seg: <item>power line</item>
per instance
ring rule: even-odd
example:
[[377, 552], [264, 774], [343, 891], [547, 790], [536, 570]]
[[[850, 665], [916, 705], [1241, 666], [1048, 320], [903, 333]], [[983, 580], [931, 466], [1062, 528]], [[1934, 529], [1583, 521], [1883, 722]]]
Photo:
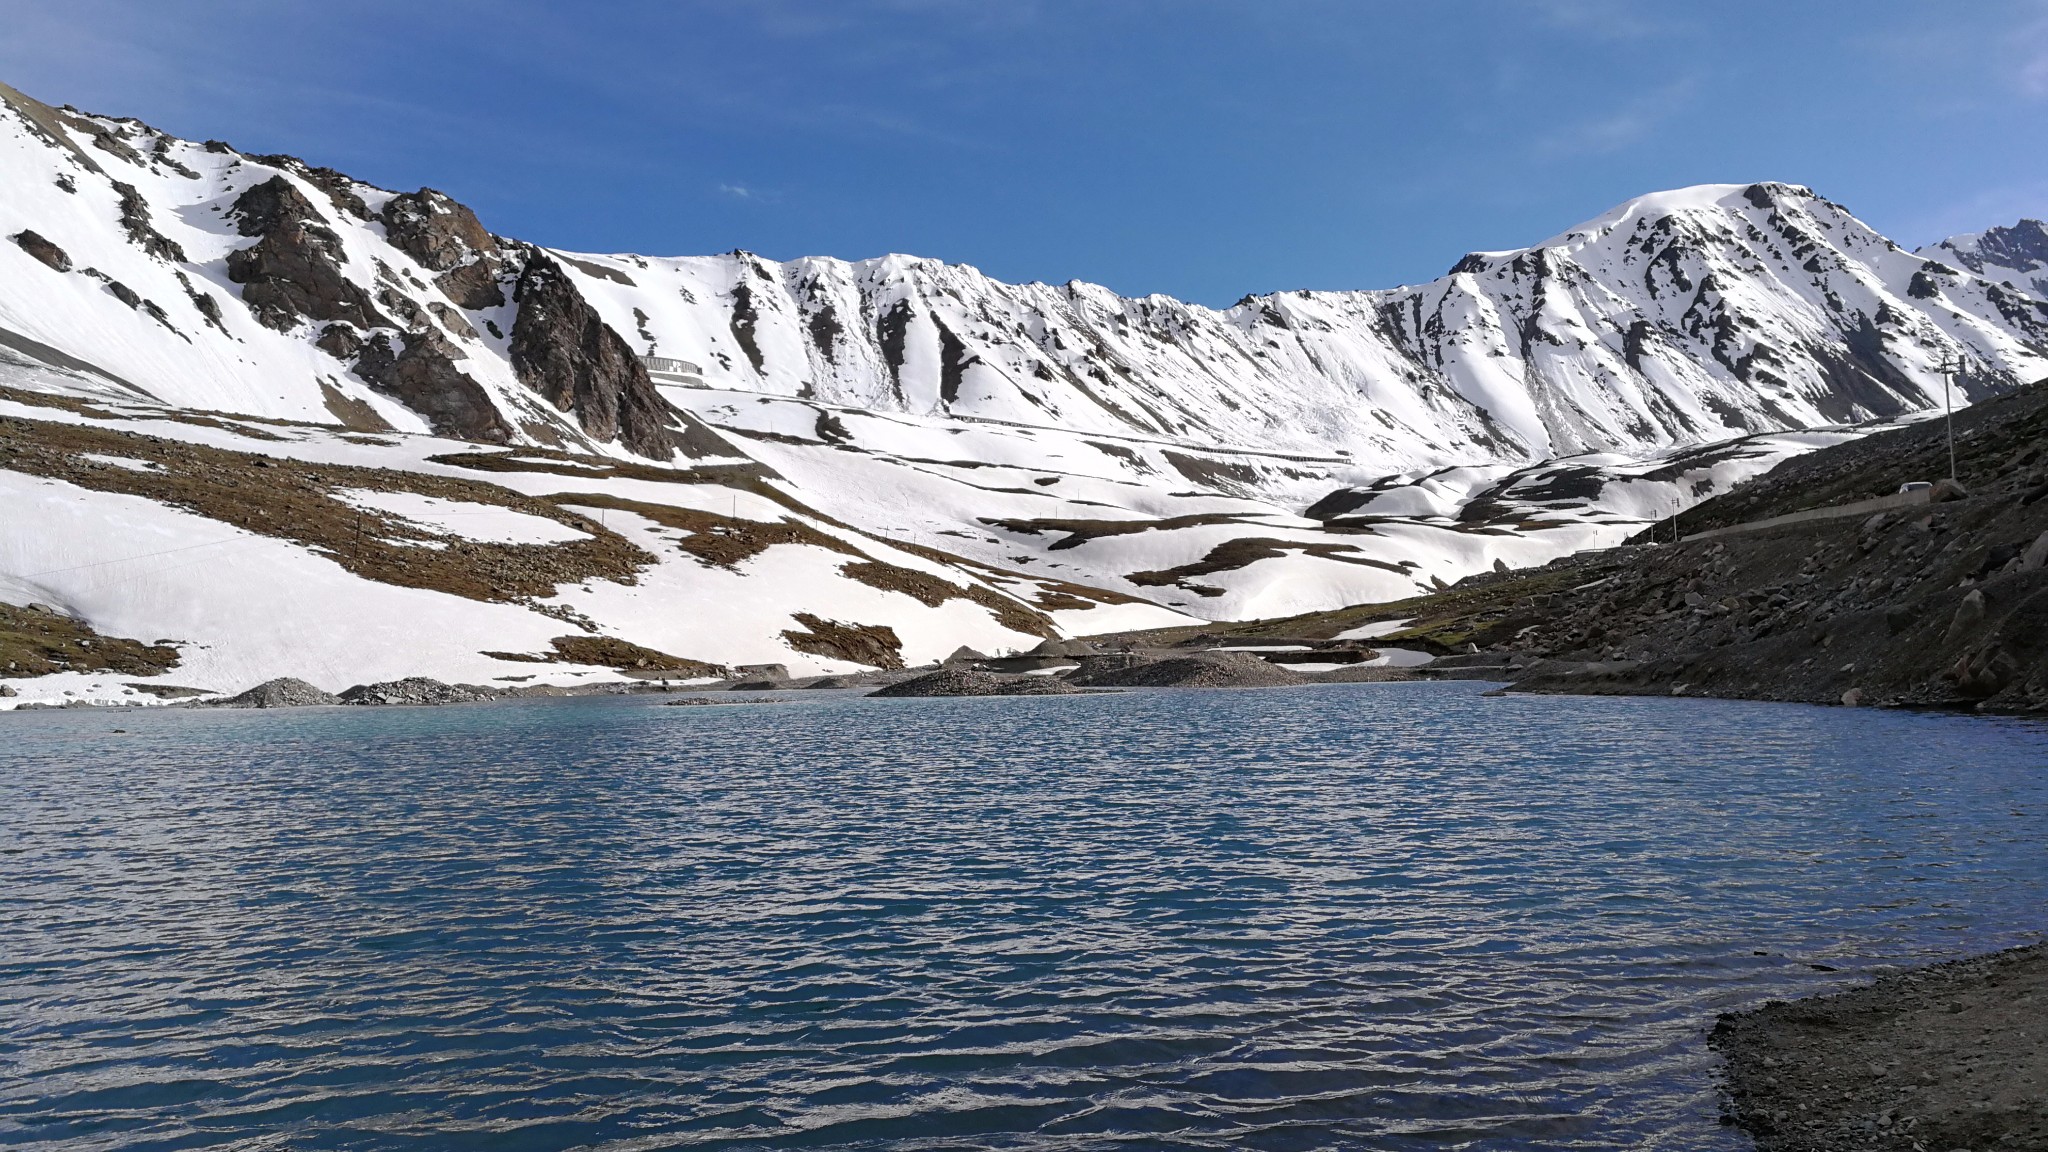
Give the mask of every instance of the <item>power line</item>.
[[123, 563], [234, 542], [248, 537], [235, 537], [131, 556], [112, 558], [88, 563], [36, 572], [15, 574], [18, 579], [31, 579], [42, 576], [69, 572], [111, 564]]

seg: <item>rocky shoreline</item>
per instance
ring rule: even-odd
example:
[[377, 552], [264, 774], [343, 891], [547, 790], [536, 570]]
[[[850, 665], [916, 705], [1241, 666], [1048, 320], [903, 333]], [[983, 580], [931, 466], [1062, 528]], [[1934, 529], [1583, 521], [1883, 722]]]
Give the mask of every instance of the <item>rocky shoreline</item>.
[[1939, 1152], [2048, 1149], [2048, 945], [2034, 945], [1882, 976], [1868, 986], [1722, 1016], [1711, 1032], [1710, 1044], [1725, 1057], [1728, 1117], [1753, 1137], [1760, 1152]]

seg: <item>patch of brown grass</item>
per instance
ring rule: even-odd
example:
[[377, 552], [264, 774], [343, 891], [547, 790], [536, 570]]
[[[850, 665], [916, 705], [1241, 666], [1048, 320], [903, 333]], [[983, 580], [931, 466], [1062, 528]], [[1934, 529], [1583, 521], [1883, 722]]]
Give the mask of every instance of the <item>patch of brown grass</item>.
[[75, 397], [16, 388], [0, 385], [0, 398], [27, 406], [56, 409], [91, 418], [111, 420], [122, 418], [119, 414], [96, 406], [84, 400]]
[[1163, 586], [1180, 584], [1185, 580], [1218, 572], [1239, 570], [1261, 560], [1281, 557], [1291, 552], [1348, 563], [1378, 568], [1405, 576], [1408, 570], [1399, 565], [1360, 555], [1356, 544], [1300, 542], [1267, 538], [1247, 537], [1224, 542], [1215, 546], [1202, 560], [1166, 569], [1135, 572], [1125, 578], [1140, 586]]
[[[655, 559], [613, 532], [553, 504], [484, 482], [392, 470], [277, 459], [116, 430], [15, 418], [0, 418], [0, 467], [74, 484], [91, 490], [140, 496], [250, 532], [298, 543], [321, 552], [355, 575], [387, 584], [434, 590], [483, 602], [552, 596], [557, 585], [602, 578], [628, 584]], [[402, 519], [348, 505], [335, 493], [352, 489], [408, 493], [504, 508], [557, 521], [586, 534], [585, 538], [554, 544], [517, 544], [470, 541], [441, 536]], [[150, 462], [158, 467], [142, 472], [81, 459], [85, 454], [105, 454]], [[443, 549], [417, 546], [427, 542], [446, 543]]]
[[327, 381], [321, 380], [320, 387], [324, 405], [343, 427], [356, 432], [392, 432], [392, 428], [367, 401], [347, 396]]
[[572, 635], [553, 638], [550, 642], [554, 652], [544, 655], [492, 652], [480, 654], [500, 660], [530, 663], [566, 663], [604, 666], [627, 672], [673, 672], [689, 678], [729, 676], [730, 670], [720, 665], [672, 655], [613, 637]]
[[155, 676], [177, 665], [180, 659], [176, 649], [164, 644], [146, 645], [134, 640], [102, 636], [84, 623], [42, 608], [0, 604], [0, 678], [36, 677], [66, 671], [89, 672], [109, 671], [125, 675]]
[[1050, 620], [1020, 601], [977, 585], [961, 586], [930, 574], [878, 561], [870, 560], [842, 565], [841, 574], [871, 587], [904, 594], [934, 608], [951, 599], [964, 599], [988, 609], [999, 624], [1013, 631], [1052, 639], [1057, 633]]
[[502, 473], [540, 473], [592, 479], [630, 479], [694, 485], [717, 484], [756, 490], [761, 479], [775, 475], [764, 466], [750, 463], [700, 465], [688, 468], [673, 468], [535, 446], [526, 446], [502, 451], [466, 451], [429, 457], [433, 462], [481, 472]]
[[900, 639], [891, 627], [825, 620], [809, 613], [797, 613], [793, 617], [806, 631], [786, 630], [781, 635], [796, 651], [889, 670], [904, 668]]
[[679, 549], [709, 565], [731, 569], [777, 544], [805, 544], [864, 559], [865, 555], [847, 543], [788, 517], [774, 523], [736, 518], [711, 512], [629, 499], [600, 493], [557, 493], [542, 498], [562, 506], [602, 508], [633, 513], [688, 535], [676, 544]]
[[1027, 535], [1058, 532], [1067, 534], [1049, 546], [1048, 551], [1071, 549], [1094, 539], [1152, 531], [1169, 531], [1192, 527], [1238, 524], [1245, 522], [1243, 516], [1227, 513], [1203, 513], [1155, 519], [1097, 520], [1066, 518], [980, 518], [982, 523], [1010, 532]]

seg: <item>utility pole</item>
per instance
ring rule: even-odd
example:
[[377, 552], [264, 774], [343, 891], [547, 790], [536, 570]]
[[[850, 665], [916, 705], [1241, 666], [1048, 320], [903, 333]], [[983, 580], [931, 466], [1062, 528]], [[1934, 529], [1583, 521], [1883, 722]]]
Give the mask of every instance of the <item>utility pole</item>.
[[1960, 372], [1965, 365], [1959, 356], [1953, 353], [1945, 353], [1939, 367], [1944, 379], [1944, 398], [1946, 417], [1946, 430], [1951, 482], [1959, 482], [1957, 470], [1953, 423], [1952, 382], [1954, 375]]

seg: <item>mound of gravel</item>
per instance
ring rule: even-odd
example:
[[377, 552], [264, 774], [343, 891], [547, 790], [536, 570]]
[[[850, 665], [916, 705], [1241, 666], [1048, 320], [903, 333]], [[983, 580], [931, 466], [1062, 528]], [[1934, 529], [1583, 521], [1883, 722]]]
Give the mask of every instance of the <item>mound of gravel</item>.
[[1410, 669], [1387, 666], [1370, 667], [1351, 666], [1319, 673], [1308, 674], [1308, 681], [1322, 683], [1396, 682], [1419, 681], [1427, 678]]
[[1065, 678], [1072, 684], [1114, 687], [1253, 687], [1299, 685], [1311, 682], [1309, 678], [1246, 652], [1211, 651], [1185, 656], [1158, 658], [1126, 655], [1083, 659], [1081, 667]]
[[957, 668], [949, 668], [889, 685], [869, 694], [873, 697], [938, 697], [1073, 694], [1080, 690], [1070, 684], [1050, 676], [1004, 676]]
[[463, 685], [450, 685], [424, 677], [412, 677], [395, 681], [353, 686], [340, 694], [339, 702], [352, 705], [441, 705], [473, 702], [494, 699], [499, 694], [491, 690]]
[[236, 696], [210, 702], [205, 706], [221, 708], [277, 708], [339, 705], [342, 699], [302, 680], [289, 677], [281, 677], [264, 682]]

